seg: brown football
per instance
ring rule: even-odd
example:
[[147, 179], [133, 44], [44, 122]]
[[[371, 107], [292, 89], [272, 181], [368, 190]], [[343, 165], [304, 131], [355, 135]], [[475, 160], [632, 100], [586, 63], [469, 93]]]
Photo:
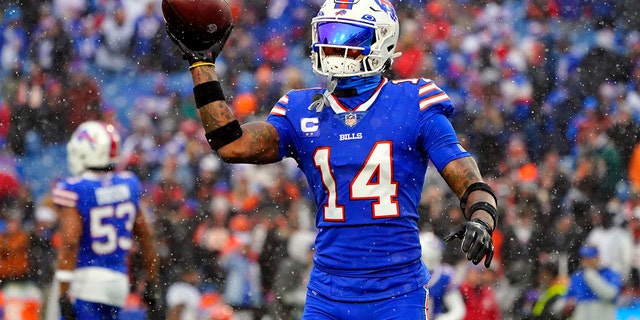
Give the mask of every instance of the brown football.
[[230, 7], [226, 0], [162, 0], [162, 11], [168, 29], [191, 50], [203, 50], [209, 48], [212, 44], [223, 36], [226, 29], [232, 22], [232, 15]]

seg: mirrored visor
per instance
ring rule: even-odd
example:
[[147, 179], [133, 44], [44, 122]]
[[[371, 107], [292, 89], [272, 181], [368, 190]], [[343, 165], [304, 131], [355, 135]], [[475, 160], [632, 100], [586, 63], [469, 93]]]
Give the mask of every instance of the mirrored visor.
[[356, 47], [367, 47], [371, 46], [373, 40], [374, 32], [373, 28], [359, 26], [337, 22], [326, 22], [318, 24], [317, 31], [318, 29], [318, 40], [319, 44], [325, 44], [340, 45]]

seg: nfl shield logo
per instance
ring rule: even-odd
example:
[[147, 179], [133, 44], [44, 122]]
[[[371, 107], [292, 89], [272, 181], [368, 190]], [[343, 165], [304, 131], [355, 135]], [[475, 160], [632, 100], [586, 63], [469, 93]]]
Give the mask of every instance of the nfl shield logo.
[[350, 127], [353, 127], [355, 124], [356, 126], [357, 120], [356, 116], [354, 113], [350, 113], [346, 115], [345, 120], [345, 124]]

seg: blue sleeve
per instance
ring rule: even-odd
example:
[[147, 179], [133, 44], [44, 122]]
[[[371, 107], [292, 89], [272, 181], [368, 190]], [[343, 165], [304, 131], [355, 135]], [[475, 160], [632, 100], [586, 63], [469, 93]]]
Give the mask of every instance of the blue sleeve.
[[445, 114], [438, 112], [430, 112], [422, 117], [422, 122], [420, 126], [419, 141], [433, 163], [439, 172], [450, 162], [457, 159], [469, 156], [471, 155], [460, 145], [455, 131]]
[[617, 272], [612, 270], [613, 269], [604, 269], [606, 270], [602, 272], [602, 276], [610, 283], [615, 286], [618, 290], [622, 289], [622, 281], [621, 277]]
[[279, 161], [286, 157], [296, 158], [295, 147], [296, 142], [294, 138], [295, 138], [295, 132], [287, 118], [282, 116], [278, 116], [272, 114], [267, 117], [267, 122], [271, 123], [276, 129], [278, 133], [279, 137]]

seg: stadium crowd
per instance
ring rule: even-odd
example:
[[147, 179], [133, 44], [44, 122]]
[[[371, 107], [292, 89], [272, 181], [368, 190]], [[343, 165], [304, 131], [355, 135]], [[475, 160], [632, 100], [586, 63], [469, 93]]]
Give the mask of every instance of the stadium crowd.
[[[295, 316], [304, 300], [304, 280], [310, 264], [309, 253], [312, 249], [314, 204], [295, 163], [287, 162], [262, 167], [224, 164], [208, 147], [193, 104], [189, 84], [175, 82], [187, 67], [165, 33], [159, 0], [135, 1], [101, 0], [2, 1], [0, 20], [0, 139], [2, 162], [0, 174], [0, 277], [6, 297], [12, 283], [30, 282], [45, 296], [52, 279], [56, 244], [56, 213], [46, 192], [35, 192], [15, 164], [64, 145], [75, 127], [90, 118], [115, 124], [123, 137], [120, 166], [137, 174], [144, 183], [148, 215], [153, 221], [161, 259], [161, 277], [166, 292], [177, 282], [194, 285], [213, 309], [206, 311], [219, 318], [242, 314]], [[587, 243], [597, 247], [601, 261], [620, 275], [623, 285], [616, 302], [619, 308], [640, 308], [640, 2], [633, 0], [484, 0], [432, 1], [409, 0], [393, 2], [402, 20], [399, 50], [404, 54], [396, 59], [387, 77], [432, 78], [452, 99], [456, 108], [452, 120], [466, 149], [473, 153], [486, 179], [498, 193], [501, 224], [493, 235], [497, 250], [492, 267], [484, 271], [473, 267], [453, 249], [446, 249], [443, 260], [456, 268], [456, 283], [492, 293], [465, 300], [469, 310], [495, 305], [494, 319], [534, 319], [534, 306], [546, 288], [537, 275], [549, 272], [556, 282], [567, 284], [572, 273], [580, 268], [580, 248]], [[223, 82], [236, 114], [242, 119], [265, 118], [276, 101], [290, 89], [319, 85], [323, 79], [311, 73], [309, 23], [321, 1], [254, 0], [230, 0], [236, 28], [217, 62], [217, 71], [232, 81]], [[441, 238], [463, 218], [457, 200], [434, 172], [427, 171], [421, 226]], [[152, 92], [120, 86], [132, 99], [107, 101], [101, 84], [120, 77], [152, 79]], [[140, 270], [140, 256], [131, 258], [133, 279]], [[132, 306], [141, 289], [132, 281]], [[55, 166], [63, 167], [64, 157], [54, 158]], [[36, 138], [39, 148], [30, 147]]]

